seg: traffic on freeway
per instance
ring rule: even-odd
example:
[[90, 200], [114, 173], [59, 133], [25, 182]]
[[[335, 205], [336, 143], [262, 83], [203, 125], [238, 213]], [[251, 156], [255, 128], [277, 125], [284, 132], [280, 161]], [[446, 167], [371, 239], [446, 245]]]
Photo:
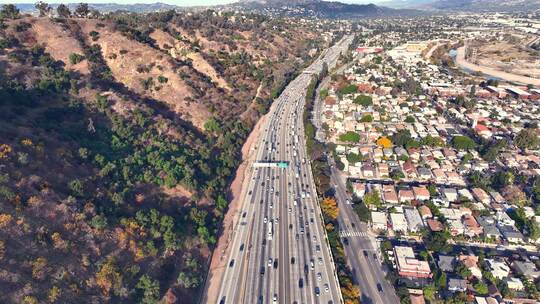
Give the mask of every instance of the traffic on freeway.
[[233, 232], [227, 267], [224, 271], [219, 290], [218, 303], [342, 303], [342, 298], [330, 250], [326, 236], [305, 144], [304, 136], [303, 115], [306, 90], [313, 76], [319, 74], [325, 61], [330, 69], [335, 65], [341, 52], [346, 50], [353, 39], [348, 35], [326, 51], [301, 74], [289, 84], [280, 96], [274, 101], [256, 146], [257, 160], [248, 173], [244, 182], [248, 190], [243, 198], [237, 222]]

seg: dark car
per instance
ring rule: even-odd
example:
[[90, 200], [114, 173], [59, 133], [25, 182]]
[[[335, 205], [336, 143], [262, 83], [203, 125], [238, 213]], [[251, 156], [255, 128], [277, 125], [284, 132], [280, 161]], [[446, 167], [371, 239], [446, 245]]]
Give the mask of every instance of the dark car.
[[367, 259], [368, 255], [367, 251], [363, 250], [363, 254], [365, 258], [366, 257]]
[[234, 260], [231, 260], [229, 264], [229, 267], [233, 267], [234, 265]]
[[349, 242], [347, 238], [343, 238], [343, 241], [344, 245], [349, 245]]
[[225, 304], [225, 298], [226, 300], [225, 296], [223, 297], [222, 297], [219, 303], [221, 304]]
[[260, 274], [263, 275], [265, 274], [265, 267], [263, 266], [261, 266], [260, 270]]
[[320, 291], [319, 287], [315, 287], [315, 294], [318, 298], [320, 295]]
[[303, 280], [304, 279], [300, 278], [298, 283], [299, 287], [299, 288], [303, 288], [304, 284]]
[[273, 266], [276, 270], [278, 266], [278, 259], [276, 258], [273, 263]]
[[383, 291], [382, 285], [379, 283], [377, 283], [377, 288], [380, 293], [384, 292]]
[[295, 264], [295, 257], [291, 257], [291, 264]]

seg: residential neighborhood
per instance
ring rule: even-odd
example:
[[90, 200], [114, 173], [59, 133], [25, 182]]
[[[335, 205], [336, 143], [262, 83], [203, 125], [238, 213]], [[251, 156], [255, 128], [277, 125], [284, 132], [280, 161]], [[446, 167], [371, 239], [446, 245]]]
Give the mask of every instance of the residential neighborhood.
[[[328, 87], [320, 92], [322, 121], [325, 140], [333, 145], [333, 159], [354, 198], [351, 203], [360, 217], [369, 223], [370, 233], [377, 237], [383, 261], [389, 268], [388, 275], [403, 303], [423, 303], [439, 299], [449, 303], [536, 303], [540, 298], [538, 277], [540, 264], [540, 143], [538, 132], [540, 90], [535, 87], [460, 71], [441, 64], [440, 59], [450, 56], [437, 50], [446, 45], [443, 51], [450, 53], [467, 39], [472, 39], [483, 32], [478, 30], [473, 32], [452, 33], [442, 39], [402, 41], [398, 46], [392, 40], [396, 34], [372, 35], [358, 46], [350, 64], [342, 73], [334, 74]], [[502, 35], [499, 29], [490, 29], [489, 36]], [[503, 35], [512, 35], [517, 33], [510, 30]]]

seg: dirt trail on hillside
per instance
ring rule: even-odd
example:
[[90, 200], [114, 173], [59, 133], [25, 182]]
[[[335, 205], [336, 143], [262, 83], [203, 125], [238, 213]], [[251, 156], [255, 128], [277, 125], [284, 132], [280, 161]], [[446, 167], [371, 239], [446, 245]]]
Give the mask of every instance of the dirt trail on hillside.
[[222, 232], [213, 253], [209, 268], [205, 289], [201, 303], [217, 303], [222, 279], [227, 262], [226, 258], [230, 249], [229, 244], [232, 240], [232, 232], [238, 218], [237, 216], [241, 207], [243, 199], [246, 194], [249, 180], [245, 178], [250, 176], [251, 170], [251, 164], [255, 161], [256, 153], [256, 145], [267, 117], [265, 114], [257, 123], [248, 137], [242, 148], [242, 162], [238, 168], [234, 179], [230, 187], [231, 193], [231, 201], [227, 212], [222, 223]]

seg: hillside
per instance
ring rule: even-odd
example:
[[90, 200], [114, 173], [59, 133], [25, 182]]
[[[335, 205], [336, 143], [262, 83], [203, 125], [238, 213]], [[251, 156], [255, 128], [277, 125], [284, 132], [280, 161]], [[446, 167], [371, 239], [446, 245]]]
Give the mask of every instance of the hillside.
[[227, 208], [228, 188], [240, 160], [240, 150], [250, 130], [285, 84], [311, 58], [307, 53], [325, 46], [318, 34], [307, 25], [291, 19], [273, 19], [256, 15], [219, 14], [212, 11], [188, 14], [167, 12], [144, 15], [119, 13], [93, 18], [70, 17], [56, 18], [21, 16], [11, 7], [3, 6], [0, 15], [0, 303], [133, 303], [138, 302], [153, 303], [163, 298], [169, 303], [195, 303], [202, 283], [219, 225]]
[[523, 11], [536, 10], [540, 9], [540, 1], [536, 0], [391, 0], [380, 3], [383, 5], [395, 8], [410, 8], [427, 10], [448, 11], [468, 11], [475, 12], [498, 11]]

